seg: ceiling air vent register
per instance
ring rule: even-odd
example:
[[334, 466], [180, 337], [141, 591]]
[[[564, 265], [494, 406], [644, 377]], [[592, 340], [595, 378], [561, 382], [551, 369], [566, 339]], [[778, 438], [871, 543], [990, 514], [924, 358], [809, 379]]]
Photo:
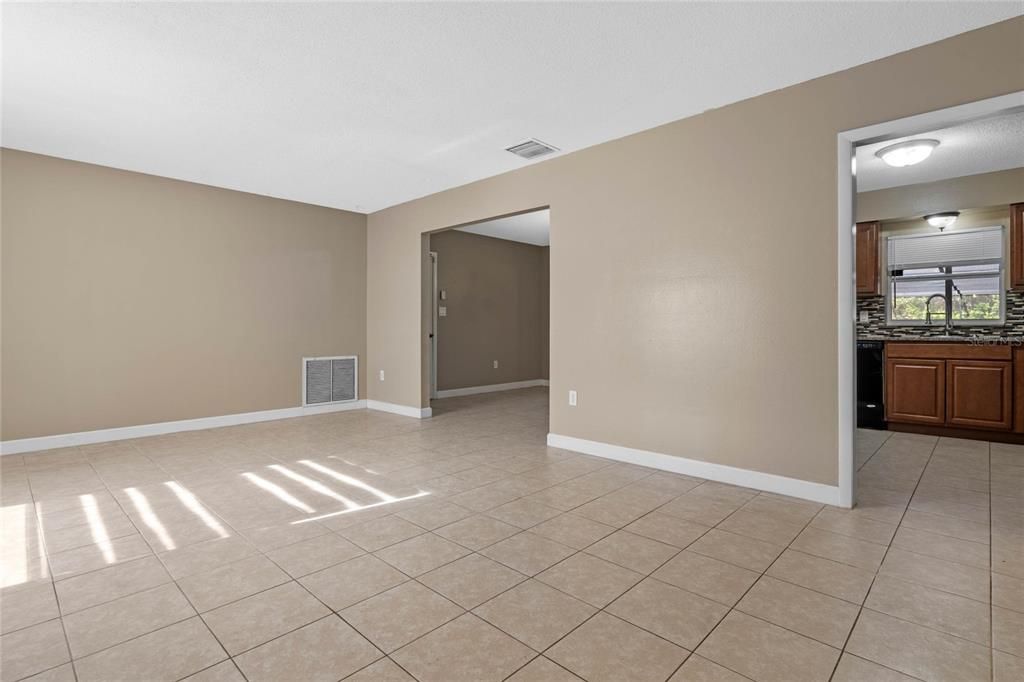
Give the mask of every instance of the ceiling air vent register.
[[525, 159], [531, 159], [558, 151], [558, 148], [552, 146], [538, 140], [532, 138], [507, 148], [505, 150]]

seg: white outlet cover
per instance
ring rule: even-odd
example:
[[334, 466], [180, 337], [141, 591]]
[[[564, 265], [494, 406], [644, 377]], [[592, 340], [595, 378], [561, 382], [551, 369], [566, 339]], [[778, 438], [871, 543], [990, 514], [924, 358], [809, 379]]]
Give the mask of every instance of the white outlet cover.
[[577, 406], [577, 390], [569, 390], [569, 406]]
[[379, 381], [384, 381], [385, 377], [384, 374], [384, 370], [380, 370], [379, 373]]
[[499, 362], [498, 360], [494, 360], [493, 363], [493, 368], [496, 369], [499, 367]]

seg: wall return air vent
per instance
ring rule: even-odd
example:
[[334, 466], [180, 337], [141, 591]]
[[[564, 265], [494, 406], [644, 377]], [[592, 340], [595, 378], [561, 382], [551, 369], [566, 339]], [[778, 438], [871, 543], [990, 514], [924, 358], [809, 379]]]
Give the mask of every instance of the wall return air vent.
[[507, 151], [526, 159], [531, 159], [558, 151], [558, 148], [552, 146], [532, 138], [525, 141], [506, 148]]
[[331, 357], [319, 357], [303, 358], [302, 375], [303, 406], [311, 406], [354, 401], [358, 398], [358, 360], [356, 356], [335, 356]]

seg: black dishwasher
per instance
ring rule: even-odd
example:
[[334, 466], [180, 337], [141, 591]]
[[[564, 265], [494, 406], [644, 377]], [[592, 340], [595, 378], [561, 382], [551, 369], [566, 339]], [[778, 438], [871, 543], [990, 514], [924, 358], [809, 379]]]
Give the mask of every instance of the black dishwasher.
[[884, 343], [880, 341], [857, 341], [857, 428], [886, 429], [884, 402]]

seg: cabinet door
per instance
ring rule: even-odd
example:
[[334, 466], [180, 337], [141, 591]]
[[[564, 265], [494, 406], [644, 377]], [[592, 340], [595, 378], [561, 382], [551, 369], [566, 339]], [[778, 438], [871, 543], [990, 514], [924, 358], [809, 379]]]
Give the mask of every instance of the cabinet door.
[[947, 385], [946, 408], [948, 425], [969, 428], [1008, 430], [1012, 428], [1013, 413], [1012, 407], [1013, 367], [1010, 361], [987, 361], [951, 360], [947, 363]]
[[887, 421], [941, 425], [945, 425], [945, 391], [946, 369], [945, 360], [886, 359], [886, 417]]
[[1013, 352], [1014, 377], [1013, 396], [1014, 411], [1015, 415], [1014, 420], [1014, 431], [1020, 433], [1024, 433], [1024, 348], [1015, 348]]
[[880, 222], [857, 223], [856, 230], [856, 292], [858, 296], [864, 296], [879, 295], [879, 266], [878, 243], [880, 228]]
[[1010, 206], [1010, 262], [1009, 266], [1010, 276], [1010, 286], [1015, 289], [1024, 288], [1024, 203], [1018, 203]]

